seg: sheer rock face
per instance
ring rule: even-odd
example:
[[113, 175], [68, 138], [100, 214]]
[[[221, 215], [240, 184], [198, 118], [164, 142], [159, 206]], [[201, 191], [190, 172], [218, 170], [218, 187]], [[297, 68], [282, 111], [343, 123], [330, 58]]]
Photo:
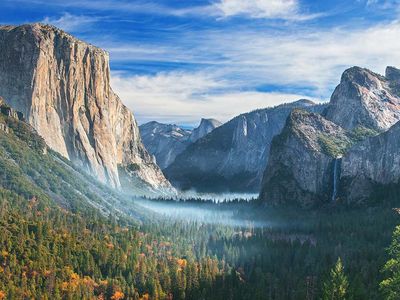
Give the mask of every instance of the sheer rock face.
[[346, 197], [348, 201], [355, 202], [361, 202], [371, 197], [377, 190], [379, 186], [383, 187], [394, 184], [397, 185], [400, 179], [400, 123], [397, 123], [387, 131], [377, 136], [369, 138], [358, 144], [352, 147], [342, 159], [341, 174], [341, 193]]
[[319, 203], [329, 201], [332, 197], [333, 170], [335, 157], [327, 151], [327, 148], [323, 141], [331, 140], [341, 144], [350, 144], [350, 141], [345, 130], [339, 126], [323, 118], [321, 115], [307, 112], [303, 110], [294, 110], [290, 115], [281, 134], [275, 137], [272, 143], [270, 157], [263, 179], [260, 197], [266, 203], [270, 205], [279, 205], [283, 204], [307, 207], [313, 206]]
[[287, 117], [294, 108], [302, 108], [320, 112], [326, 107], [322, 105], [316, 105], [312, 102], [307, 100], [301, 100], [296, 102], [282, 105], [272, 108], [262, 109], [241, 115], [224, 124], [186, 148], [165, 171], [166, 176], [175, 185], [185, 189], [194, 189], [202, 191], [215, 192], [259, 192], [262, 176], [268, 160], [271, 142], [273, 137], [280, 133], [285, 124]]
[[365, 69], [354, 67], [343, 72], [341, 82], [332, 95], [331, 100], [322, 116], [302, 115], [292, 113], [282, 134], [274, 139], [268, 165], [265, 172], [260, 197], [270, 204], [298, 204], [308, 206], [338, 199], [353, 203], [366, 200], [377, 193], [381, 187], [398, 184], [400, 177], [400, 126], [397, 122], [400, 118], [400, 70], [393, 67], [387, 67], [385, 77]]
[[17, 26], [0, 26], [0, 93], [12, 107], [24, 113], [27, 120], [45, 140], [50, 147], [75, 163], [81, 165], [102, 181], [110, 183], [114, 187], [120, 187], [118, 166], [137, 165], [135, 175], [153, 188], [169, 188], [169, 184], [141, 143], [139, 130], [132, 114], [122, 103], [110, 86], [110, 78], [109, 57], [107, 52], [77, 39], [54, 27], [40, 24]]
[[400, 120], [400, 88], [400, 70], [392, 67], [387, 68], [385, 77], [363, 68], [354, 67], [345, 71], [342, 76], [341, 82], [336, 88], [331, 98], [331, 100], [325, 114], [326, 118], [346, 129], [350, 130], [360, 126], [362, 126], [380, 131], [384, 131], [388, 129]]
[[173, 124], [164, 124], [153, 121], [139, 126], [143, 142], [146, 148], [156, 159], [158, 165], [163, 169], [167, 168], [175, 160], [176, 156], [183, 152], [188, 146], [209, 133], [213, 130], [221, 125], [221, 123], [214, 119], [206, 119], [202, 118], [199, 127], [192, 130], [185, 129]]

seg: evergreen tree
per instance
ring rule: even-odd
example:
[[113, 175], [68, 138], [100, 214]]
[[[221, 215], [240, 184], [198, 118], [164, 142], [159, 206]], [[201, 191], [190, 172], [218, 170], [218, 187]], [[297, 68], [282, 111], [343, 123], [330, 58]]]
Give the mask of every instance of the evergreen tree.
[[380, 283], [380, 288], [384, 295], [385, 299], [389, 300], [400, 299], [400, 226], [397, 226], [393, 234], [393, 238], [390, 248], [389, 246], [389, 251], [390, 259], [386, 263], [383, 270], [388, 274], [388, 278], [387, 278]]
[[330, 277], [327, 282], [324, 283], [323, 290], [323, 300], [346, 300], [348, 286], [349, 286], [347, 278], [344, 272], [344, 268], [341, 259], [339, 257], [335, 265], [330, 272]]

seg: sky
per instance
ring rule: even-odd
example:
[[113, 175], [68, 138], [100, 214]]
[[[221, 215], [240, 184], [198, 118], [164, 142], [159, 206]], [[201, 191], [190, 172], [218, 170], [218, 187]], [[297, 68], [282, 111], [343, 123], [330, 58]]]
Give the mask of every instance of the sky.
[[200, 118], [215, 118], [224, 122], [241, 113], [303, 98], [320, 102], [328, 101], [344, 70], [355, 65], [368, 68], [383, 75], [386, 65], [400, 66], [400, 0], [219, 0], [98, 0], [0, 0], [0, 24], [19, 24], [37, 22], [52, 24], [83, 40], [107, 50], [110, 54], [112, 88], [132, 111], [140, 124], [154, 120], [161, 122], [193, 126], [199, 123]]

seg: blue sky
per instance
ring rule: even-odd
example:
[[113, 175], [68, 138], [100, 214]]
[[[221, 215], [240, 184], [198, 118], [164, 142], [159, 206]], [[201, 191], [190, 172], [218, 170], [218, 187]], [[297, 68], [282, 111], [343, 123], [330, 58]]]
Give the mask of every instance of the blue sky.
[[96, 1], [82, 0], [0, 0], [0, 22], [4, 24], [18, 24], [34, 22], [50, 23], [82, 39], [109, 51], [112, 71], [112, 86], [141, 123], [151, 120], [193, 125], [202, 117], [212, 117], [225, 121], [240, 113], [302, 98], [327, 101], [345, 69], [354, 65], [366, 67], [383, 74], [386, 65], [400, 66], [400, 0], [331, 0], [327, 1], [297, 0], [174, 0], [149, 1], [105, 0]]

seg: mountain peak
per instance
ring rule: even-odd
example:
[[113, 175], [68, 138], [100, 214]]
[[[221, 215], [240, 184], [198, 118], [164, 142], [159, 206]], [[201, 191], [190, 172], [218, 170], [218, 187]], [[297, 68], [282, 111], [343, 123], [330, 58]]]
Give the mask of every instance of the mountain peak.
[[156, 159], [158, 165], [163, 169], [170, 165], [175, 159], [177, 155], [181, 153], [190, 143], [189, 138], [191, 134], [191, 131], [182, 128], [174, 124], [167, 124], [151, 121], [140, 126], [140, 131], [143, 142], [146, 148]]
[[397, 68], [392, 66], [387, 66], [385, 72], [385, 76], [388, 80], [393, 81], [399, 81], [400, 79], [400, 69]]
[[373, 72], [367, 69], [358, 67], [352, 67], [343, 72], [340, 84], [336, 88], [332, 95], [330, 103], [325, 114], [326, 118], [338, 124], [344, 128], [350, 130], [360, 126], [369, 128], [380, 131], [385, 131], [400, 120], [400, 98], [396, 90], [396, 84], [389, 82], [398, 76], [398, 70], [392, 67], [387, 69], [388, 78]]
[[211, 118], [202, 118], [200, 122], [200, 124], [198, 128], [207, 127], [205, 126], [210, 126], [214, 128], [216, 128], [222, 125], [223, 124], [219, 121], [215, 119]]
[[344, 71], [341, 78], [341, 84], [356, 84], [361, 86], [370, 87], [372, 86], [376, 88], [378, 87], [377, 80], [381, 81], [385, 81], [385, 77], [366, 68], [362, 68], [357, 66], [354, 66]]
[[192, 131], [192, 133], [190, 137], [190, 141], [193, 143], [195, 142], [206, 135], [212, 131], [216, 128], [222, 125], [223, 124], [219, 121], [215, 119], [209, 118], [210, 119], [205, 118], [201, 118], [200, 125]]
[[295, 106], [311, 106], [316, 105], [316, 103], [308, 99], [300, 99], [295, 101], [291, 103], [289, 103]]

